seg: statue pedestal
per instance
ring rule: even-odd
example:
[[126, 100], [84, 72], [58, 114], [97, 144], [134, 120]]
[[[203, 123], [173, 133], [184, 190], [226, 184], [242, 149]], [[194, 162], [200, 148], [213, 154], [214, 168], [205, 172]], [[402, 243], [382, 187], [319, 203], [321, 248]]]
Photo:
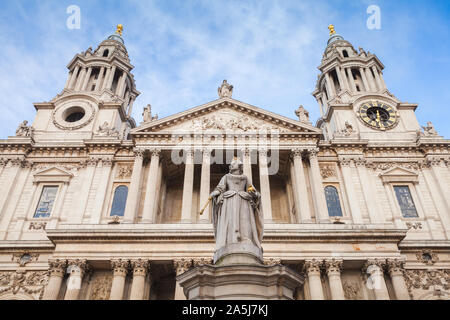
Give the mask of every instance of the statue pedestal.
[[305, 279], [301, 276], [283, 265], [265, 266], [262, 262], [262, 253], [260, 249], [252, 245], [241, 244], [231, 245], [217, 251], [214, 258], [215, 265], [203, 265], [190, 270], [178, 276], [177, 281], [183, 289], [188, 300], [294, 300], [296, 289], [302, 287]]

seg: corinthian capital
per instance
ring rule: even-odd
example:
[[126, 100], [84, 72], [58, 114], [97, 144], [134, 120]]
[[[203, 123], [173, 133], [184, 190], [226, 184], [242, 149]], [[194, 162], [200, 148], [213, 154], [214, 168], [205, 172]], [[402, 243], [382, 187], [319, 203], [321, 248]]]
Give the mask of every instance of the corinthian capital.
[[135, 157], [138, 158], [144, 158], [145, 152], [146, 150], [142, 148], [134, 148]]
[[376, 272], [380, 272], [382, 273], [384, 268], [386, 264], [386, 260], [384, 259], [378, 259], [374, 258], [376, 259], [371, 259], [367, 260], [363, 267], [362, 271], [365, 273], [367, 273], [372, 274]]
[[126, 276], [130, 268], [130, 264], [128, 260], [117, 259], [115, 260], [111, 260], [111, 267], [113, 270], [113, 275], [116, 276]]
[[180, 259], [175, 259], [173, 262], [173, 263], [176, 273], [177, 276], [184, 273], [189, 270], [192, 266], [193, 264], [192, 259], [187, 259], [184, 258]]
[[67, 261], [66, 260], [52, 259], [53, 260], [49, 260], [49, 274], [50, 276], [54, 276], [63, 277], [65, 274], [67, 265]]
[[392, 275], [403, 275], [404, 271], [404, 266], [405, 262], [404, 260], [394, 259], [388, 259], [386, 264], [388, 272]]
[[319, 152], [319, 148], [311, 148], [309, 149], [308, 150], [309, 158], [312, 159], [317, 158]]
[[72, 275], [78, 275], [82, 277], [88, 270], [89, 272], [89, 266], [86, 259], [75, 259], [71, 260], [68, 260], [67, 266], [68, 264], [67, 271]]
[[141, 259], [136, 259], [138, 260], [131, 260], [130, 263], [131, 267], [133, 271], [133, 275], [144, 276], [146, 276], [148, 271], [149, 265], [149, 261]]
[[304, 149], [300, 148], [295, 148], [291, 150], [291, 155], [293, 159], [298, 158], [302, 159], [302, 157]]
[[324, 264], [325, 267], [328, 274], [339, 274], [342, 272], [343, 266], [343, 260], [341, 259], [333, 259], [329, 260], [326, 260]]
[[320, 275], [322, 265], [322, 261], [320, 260], [313, 259], [311, 260], [306, 260], [304, 266], [304, 272], [305, 270], [308, 275], [314, 274], [318, 274]]
[[161, 149], [159, 148], [152, 148], [154, 149], [150, 149], [151, 156], [153, 157], [157, 157], [159, 158], [161, 154]]

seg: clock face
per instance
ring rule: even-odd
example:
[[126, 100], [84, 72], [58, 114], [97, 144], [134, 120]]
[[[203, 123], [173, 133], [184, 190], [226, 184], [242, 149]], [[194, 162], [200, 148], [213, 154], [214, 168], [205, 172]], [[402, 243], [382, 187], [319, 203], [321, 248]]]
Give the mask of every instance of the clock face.
[[396, 125], [397, 121], [397, 114], [395, 110], [391, 107], [381, 102], [374, 101], [365, 103], [360, 107], [359, 111], [359, 115], [363, 122], [367, 125], [373, 128], [381, 130], [387, 130], [392, 128]]

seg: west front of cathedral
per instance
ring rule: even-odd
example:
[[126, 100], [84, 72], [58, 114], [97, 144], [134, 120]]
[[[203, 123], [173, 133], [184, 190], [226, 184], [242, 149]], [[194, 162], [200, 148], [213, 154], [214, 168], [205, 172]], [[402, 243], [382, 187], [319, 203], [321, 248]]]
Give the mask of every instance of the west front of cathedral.
[[[383, 77], [384, 66], [375, 54], [354, 47], [331, 28], [314, 93], [322, 116], [315, 125], [310, 122], [308, 110], [301, 106], [295, 111], [296, 118], [289, 118], [234, 99], [232, 84], [225, 81], [218, 87], [218, 99], [161, 119], [152, 113], [151, 106], [145, 107], [140, 125], [131, 117], [134, 101], [139, 95], [132, 72], [133, 68], [120, 29], [97, 47], [75, 55], [68, 65], [69, 76], [62, 92], [49, 102], [35, 103], [36, 115], [32, 124], [24, 121], [13, 136], [0, 141], [0, 300], [134, 300], [189, 299], [179, 282], [180, 276], [194, 268], [212, 264], [216, 248], [210, 195], [228, 172], [232, 161], [239, 159], [249, 183], [258, 191], [264, 235], [262, 242], [264, 266], [282, 265], [306, 281], [294, 291], [296, 300], [450, 300], [450, 141], [439, 135], [431, 123], [421, 126], [415, 114], [418, 105], [400, 101], [388, 89]], [[271, 299], [283, 298], [274, 294]]]

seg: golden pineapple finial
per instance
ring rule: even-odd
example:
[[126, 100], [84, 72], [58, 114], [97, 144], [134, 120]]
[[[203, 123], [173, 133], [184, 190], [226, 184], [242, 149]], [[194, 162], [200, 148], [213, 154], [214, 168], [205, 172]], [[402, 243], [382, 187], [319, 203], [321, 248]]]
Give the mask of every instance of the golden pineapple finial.
[[116, 33], [120, 35], [121, 36], [122, 36], [123, 30], [123, 26], [122, 24], [118, 24], [117, 27]]
[[328, 29], [330, 30], [330, 36], [335, 35], [333, 34], [337, 34], [336, 33], [334, 25], [330, 24], [332, 25], [329, 25]]

